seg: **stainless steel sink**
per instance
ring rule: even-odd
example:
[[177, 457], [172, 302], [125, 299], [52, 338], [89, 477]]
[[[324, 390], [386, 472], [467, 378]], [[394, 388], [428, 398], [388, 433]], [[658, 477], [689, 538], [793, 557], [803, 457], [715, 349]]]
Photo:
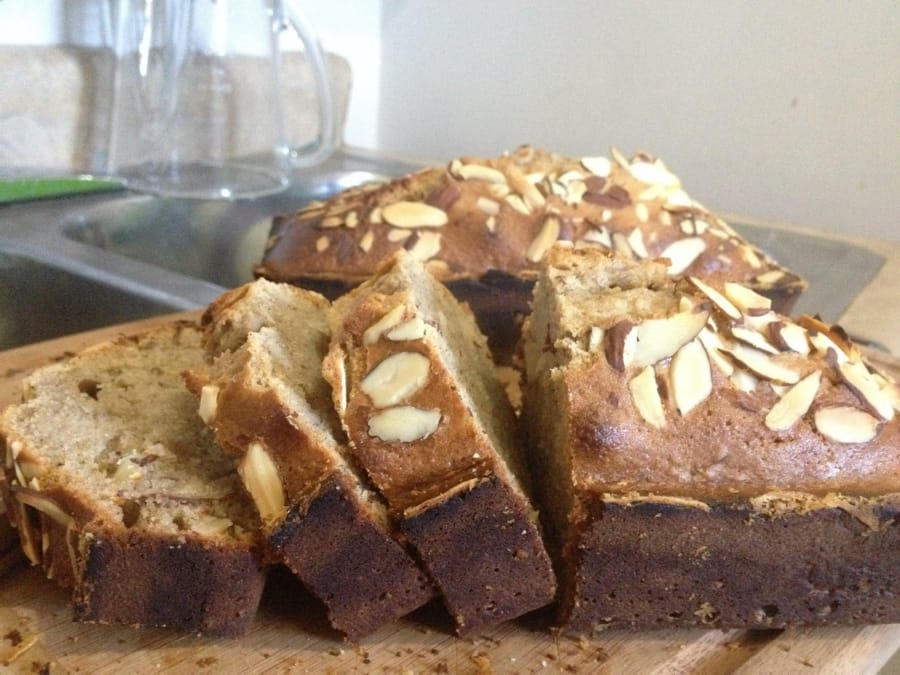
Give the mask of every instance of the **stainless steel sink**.
[[297, 171], [292, 187], [282, 194], [261, 199], [234, 202], [166, 199], [126, 191], [19, 203], [0, 207], [0, 349], [114, 323], [205, 305], [226, 289], [250, 280], [254, 264], [260, 260], [273, 215], [295, 210], [314, 199], [321, 199], [353, 185], [385, 179], [420, 168], [419, 164], [392, 159], [386, 160], [361, 151], [341, 151], [319, 168]]
[[[292, 188], [281, 195], [257, 200], [232, 202], [164, 199], [126, 191], [29, 202], [0, 207], [0, 349], [118, 322], [207, 305], [225, 289], [251, 280], [253, 267], [261, 258], [273, 215], [295, 210], [314, 199], [321, 199], [353, 185], [404, 174], [421, 167], [417, 163], [386, 159], [358, 151], [342, 151], [321, 167], [297, 172]], [[796, 312], [818, 313], [831, 322], [837, 319], [863, 287], [874, 277], [884, 260], [870, 251], [810, 236], [734, 222], [737, 230], [811, 281], [809, 291], [798, 304]], [[833, 272], [842, 269], [840, 279]]]

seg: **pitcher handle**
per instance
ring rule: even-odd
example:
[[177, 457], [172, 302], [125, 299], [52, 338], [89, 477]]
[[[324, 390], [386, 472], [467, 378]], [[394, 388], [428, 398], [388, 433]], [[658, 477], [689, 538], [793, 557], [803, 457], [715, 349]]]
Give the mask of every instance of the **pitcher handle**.
[[290, 148], [290, 160], [293, 166], [298, 168], [315, 165], [327, 159], [336, 149], [338, 132], [335, 111], [334, 96], [323, 51], [315, 31], [307, 21], [293, 0], [276, 0], [276, 30], [280, 30], [286, 23], [297, 35], [304, 44], [306, 59], [312, 71], [317, 91], [319, 122], [319, 135], [314, 141], [303, 146]]

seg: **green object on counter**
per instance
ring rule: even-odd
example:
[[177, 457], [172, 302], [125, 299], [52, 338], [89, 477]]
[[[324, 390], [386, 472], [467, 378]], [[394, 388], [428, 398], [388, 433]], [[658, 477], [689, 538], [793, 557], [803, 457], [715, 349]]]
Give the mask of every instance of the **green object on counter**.
[[114, 179], [99, 178], [89, 175], [68, 177], [48, 178], [22, 178], [0, 179], [0, 204], [75, 195], [103, 191], [121, 190], [126, 187], [122, 182]]

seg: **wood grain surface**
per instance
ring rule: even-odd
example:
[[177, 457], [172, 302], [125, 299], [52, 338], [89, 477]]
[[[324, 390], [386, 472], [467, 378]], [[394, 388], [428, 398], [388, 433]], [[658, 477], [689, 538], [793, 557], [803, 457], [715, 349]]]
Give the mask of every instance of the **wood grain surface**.
[[[44, 578], [41, 572], [21, 559], [0, 575], [0, 672], [25, 673], [253, 673], [695, 673], [877, 673], [900, 647], [900, 625], [800, 629], [779, 631], [712, 630], [606, 631], [589, 639], [562, 637], [547, 631], [540, 615], [503, 625], [467, 639], [456, 638], [440, 606], [432, 605], [375, 633], [355, 645], [346, 644], [327, 625], [321, 608], [290, 576], [273, 573], [256, 620], [247, 634], [231, 641], [161, 630], [79, 624], [72, 622], [68, 593]], [[0, 407], [17, 400], [20, 376], [32, 368], [117, 334], [135, 332], [171, 318], [162, 317], [44, 342], [0, 353]], [[895, 368], [898, 362], [883, 356], [882, 361]]]

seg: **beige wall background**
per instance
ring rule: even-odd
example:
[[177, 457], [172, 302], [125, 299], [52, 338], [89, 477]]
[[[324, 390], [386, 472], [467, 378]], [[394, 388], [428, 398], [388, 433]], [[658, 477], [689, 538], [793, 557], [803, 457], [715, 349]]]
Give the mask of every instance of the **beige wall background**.
[[525, 142], [569, 153], [597, 153], [614, 145], [627, 152], [645, 149], [663, 158], [697, 199], [711, 207], [776, 220], [900, 241], [900, 3], [892, 1], [757, 0], [753, 2], [667, 1], [540, 2], [532, 0], [384, 0], [377, 146], [389, 151], [421, 157], [444, 158], [464, 153], [492, 155]]

